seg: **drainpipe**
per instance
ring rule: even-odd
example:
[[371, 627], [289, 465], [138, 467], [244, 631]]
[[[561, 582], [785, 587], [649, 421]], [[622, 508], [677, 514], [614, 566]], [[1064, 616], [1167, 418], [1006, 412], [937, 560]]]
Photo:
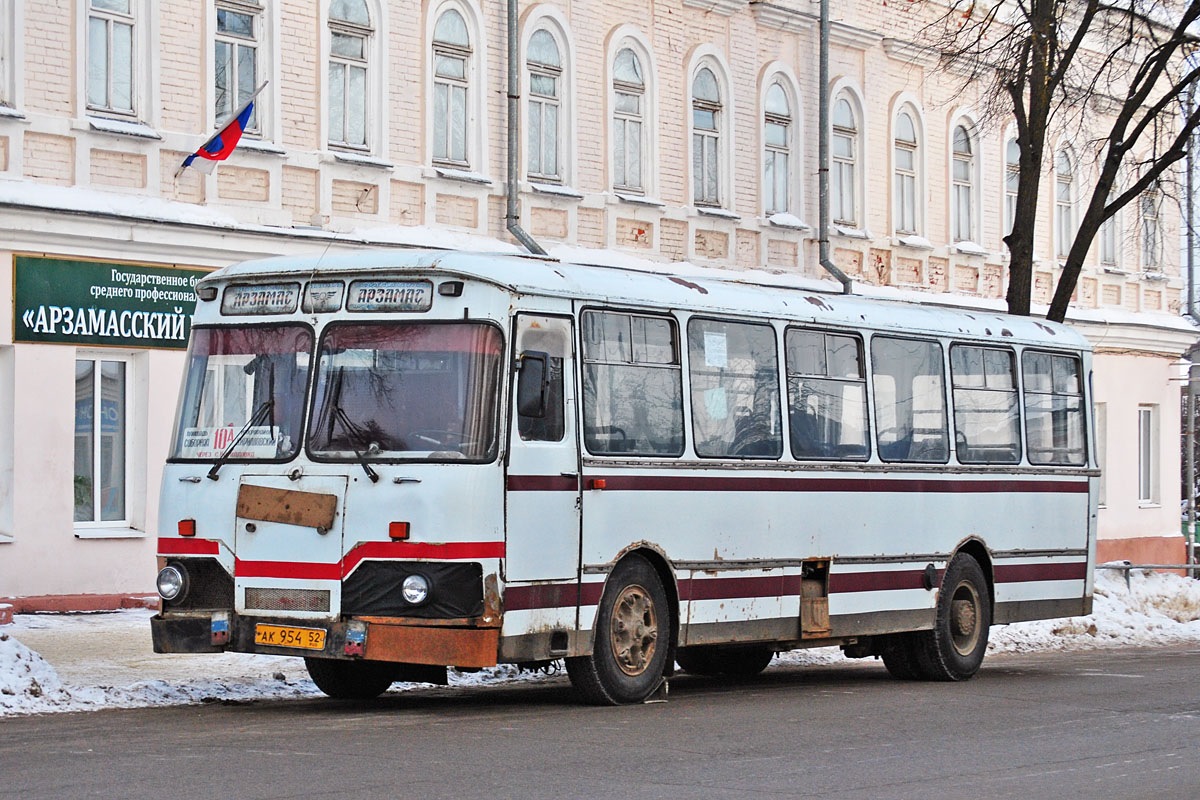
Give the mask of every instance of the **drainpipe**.
[[852, 293], [852, 280], [833, 263], [829, 256], [829, 240], [830, 218], [828, 161], [829, 157], [829, 37], [830, 33], [829, 0], [820, 0], [819, 54], [819, 145], [818, 149], [819, 239], [819, 264], [842, 284], [843, 295]]
[[545, 256], [546, 252], [520, 225], [520, 217], [518, 207], [518, 152], [520, 129], [518, 41], [518, 0], [508, 0], [507, 7], [508, 112], [507, 127], [507, 174], [505, 223], [507, 229], [530, 253]]

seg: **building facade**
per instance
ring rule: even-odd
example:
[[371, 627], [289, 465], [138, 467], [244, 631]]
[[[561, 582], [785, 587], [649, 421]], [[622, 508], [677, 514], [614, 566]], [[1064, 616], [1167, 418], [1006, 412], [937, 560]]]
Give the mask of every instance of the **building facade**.
[[[157, 493], [182, 367], [191, 285], [204, 271], [253, 256], [381, 246], [516, 249], [506, 229], [508, 50], [506, 3], [479, 0], [0, 0], [0, 325], [0, 595], [22, 608], [97, 608], [153, 591]], [[808, 0], [520, 0], [516, 30], [520, 133], [516, 146], [519, 224], [555, 257], [593, 261], [646, 261], [826, 278], [817, 258], [818, 21]], [[983, 115], [961, 77], [944, 70], [917, 41], [925, 19], [874, 0], [836, 3], [831, 33], [830, 180], [832, 258], [863, 292], [1002, 310], [1007, 267], [1004, 243], [1015, 199], [1012, 127]], [[1108, 224], [1093, 249], [1069, 318], [1096, 345], [1097, 448], [1106, 467], [1100, 518], [1099, 558], [1175, 564], [1184, 556], [1179, 527], [1179, 390], [1173, 366], [1198, 335], [1182, 318], [1177, 209], [1153, 192]], [[1034, 307], [1049, 303], [1092, 169], [1076, 135], [1056, 138], [1042, 193], [1053, 201], [1040, 224]], [[259, 89], [239, 150], [211, 175], [178, 166]]]

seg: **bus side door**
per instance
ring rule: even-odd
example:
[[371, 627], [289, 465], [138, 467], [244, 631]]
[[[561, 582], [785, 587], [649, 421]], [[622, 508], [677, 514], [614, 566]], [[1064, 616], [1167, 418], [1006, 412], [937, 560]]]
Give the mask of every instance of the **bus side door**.
[[573, 323], [570, 318], [523, 314], [517, 317], [515, 327], [515, 352], [519, 365], [514, 375], [507, 484], [505, 582], [579, 580], [580, 517], [579, 460], [574, 381]]

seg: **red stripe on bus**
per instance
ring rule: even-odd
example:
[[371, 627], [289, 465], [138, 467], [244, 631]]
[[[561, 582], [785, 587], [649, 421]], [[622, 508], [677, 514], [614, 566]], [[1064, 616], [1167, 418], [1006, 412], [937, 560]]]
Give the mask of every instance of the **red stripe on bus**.
[[579, 487], [579, 479], [575, 477], [556, 475], [510, 475], [507, 479], [507, 487], [509, 491], [577, 491]]
[[1085, 580], [1087, 573], [1087, 563], [1081, 562], [1043, 564], [1001, 565], [994, 567], [994, 578], [997, 583], [1014, 583], [1044, 581], [1073, 580]]
[[158, 538], [158, 555], [168, 556], [175, 555], [214, 556], [219, 554], [219, 543], [215, 540], [172, 537], [172, 538]]
[[505, 546], [503, 542], [461, 542], [439, 543], [403, 542], [368, 542], [357, 545], [339, 562], [329, 563], [235, 560], [235, 573], [237, 577], [325, 580], [340, 580], [346, 577], [365, 560], [402, 560], [407, 559], [442, 560], [492, 559], [505, 557]]
[[829, 574], [829, 593], [850, 593], [868, 591], [888, 591], [924, 588], [924, 569], [920, 570], [905, 570], [878, 572], [835, 573]]
[[[802, 492], [877, 493], [1045, 493], [1086, 494], [1089, 489], [1088, 480], [1000, 480], [865, 478], [695, 477], [637, 475], [589, 475], [585, 476], [588, 482], [602, 480], [606, 491]], [[529, 480], [534, 476], [522, 476], [522, 480]], [[575, 488], [573, 478], [571, 488]]]

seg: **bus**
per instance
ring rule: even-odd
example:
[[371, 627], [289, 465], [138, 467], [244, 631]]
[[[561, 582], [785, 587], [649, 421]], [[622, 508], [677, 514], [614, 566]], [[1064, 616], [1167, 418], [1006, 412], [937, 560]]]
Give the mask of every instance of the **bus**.
[[1087, 614], [1091, 611], [1099, 471], [1091, 440], [1091, 352], [1085, 338], [1065, 326], [1032, 318], [816, 291], [758, 281], [574, 264], [521, 255], [398, 250], [256, 260], [225, 267], [201, 279], [172, 443], [162, 481], [158, 544], [160, 611], [152, 619], [154, 650], [161, 653], [237, 652], [302, 656], [316, 687], [335, 698], [371, 698], [398, 681], [446, 682], [447, 670], [563, 662], [580, 699], [593, 704], [637, 703], [660, 695], [677, 668], [700, 675], [754, 676], [780, 651], [838, 645], [849, 658], [877, 658], [898, 679], [958, 681], [972, 678], [983, 661], [992, 624]]

